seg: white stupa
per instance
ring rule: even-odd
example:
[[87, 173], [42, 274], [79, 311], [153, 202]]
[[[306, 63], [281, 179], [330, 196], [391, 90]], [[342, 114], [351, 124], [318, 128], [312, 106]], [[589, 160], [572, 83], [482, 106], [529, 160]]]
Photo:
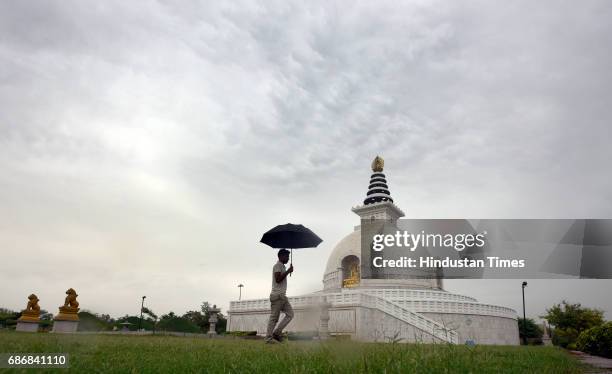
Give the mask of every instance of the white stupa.
[[[474, 298], [444, 291], [441, 279], [420, 277], [411, 278], [403, 276], [392, 279], [361, 279], [361, 235], [359, 225], [334, 247], [328, 259], [323, 279], [323, 290], [305, 295], [289, 298], [296, 315], [286, 330], [296, 332], [320, 332], [332, 335], [346, 335], [356, 340], [367, 341], [436, 342], [515, 345], [519, 344], [519, 337], [516, 312], [510, 308], [480, 303]], [[405, 215], [393, 202], [383, 173], [384, 161], [378, 155], [372, 164], [372, 174], [366, 198], [361, 206], [354, 207], [352, 211], [363, 219], [383, 219], [393, 221]], [[264, 336], [270, 309], [269, 299], [230, 301], [228, 331], [255, 331]]]

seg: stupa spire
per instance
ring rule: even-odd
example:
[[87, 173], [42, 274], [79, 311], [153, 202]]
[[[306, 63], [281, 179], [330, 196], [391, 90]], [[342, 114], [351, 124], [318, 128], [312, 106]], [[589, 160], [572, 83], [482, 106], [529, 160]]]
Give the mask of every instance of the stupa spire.
[[384, 173], [382, 173], [384, 166], [384, 159], [377, 155], [374, 159], [371, 166], [373, 173], [371, 177], [366, 198], [364, 201], [364, 205], [368, 205], [386, 201], [393, 203]]

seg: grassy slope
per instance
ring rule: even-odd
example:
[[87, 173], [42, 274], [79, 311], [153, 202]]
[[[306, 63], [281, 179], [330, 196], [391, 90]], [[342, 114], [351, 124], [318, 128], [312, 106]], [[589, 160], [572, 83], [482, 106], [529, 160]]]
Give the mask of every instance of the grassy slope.
[[[452, 372], [525, 373], [567, 373], [580, 372], [580, 364], [559, 349], [550, 347], [503, 347], [481, 346], [470, 348], [463, 346], [340, 342], [319, 343], [315, 342], [290, 342], [279, 345], [267, 345], [262, 342], [238, 339], [206, 339], [158, 336], [76, 335], [38, 334], [0, 332], [0, 352], [66, 352], [70, 354], [71, 371], [90, 372], [243, 372], [279, 373], [312, 372], [330, 373], [391, 372], [405, 373], [409, 372], [428, 373]], [[67, 369], [57, 369], [63, 373]]]

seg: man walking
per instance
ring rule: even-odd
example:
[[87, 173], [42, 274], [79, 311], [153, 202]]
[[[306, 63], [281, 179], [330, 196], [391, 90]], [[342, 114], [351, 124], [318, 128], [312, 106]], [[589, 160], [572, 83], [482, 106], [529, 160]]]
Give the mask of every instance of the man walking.
[[[282, 341], [282, 331], [292, 319], [294, 315], [293, 310], [286, 296], [287, 281], [286, 277], [294, 271], [292, 263], [289, 268], [285, 270], [285, 265], [289, 260], [289, 251], [281, 248], [278, 252], [278, 262], [273, 266], [272, 277], [272, 288], [270, 296], [271, 308], [271, 313], [268, 324], [266, 339], [266, 343], [277, 343]], [[281, 310], [285, 313], [283, 320], [276, 326]]]

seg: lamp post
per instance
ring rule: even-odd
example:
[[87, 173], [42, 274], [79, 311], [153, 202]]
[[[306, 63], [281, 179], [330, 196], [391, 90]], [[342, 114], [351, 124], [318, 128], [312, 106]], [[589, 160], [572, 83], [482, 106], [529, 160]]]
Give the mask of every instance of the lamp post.
[[238, 286], [239, 290], [239, 300], [241, 300], [241, 291], [244, 286], [243, 284], [239, 284]]
[[144, 301], [146, 297], [147, 296], [142, 296], [141, 310], [140, 315], [139, 325], [138, 329], [139, 331], [141, 330], [143, 315]]
[[525, 303], [525, 287], [527, 286], [527, 282], [523, 280], [522, 285], [522, 290], [523, 310], [523, 340], [525, 345], [527, 345], [527, 338], [526, 334], [527, 326], [526, 320]]

